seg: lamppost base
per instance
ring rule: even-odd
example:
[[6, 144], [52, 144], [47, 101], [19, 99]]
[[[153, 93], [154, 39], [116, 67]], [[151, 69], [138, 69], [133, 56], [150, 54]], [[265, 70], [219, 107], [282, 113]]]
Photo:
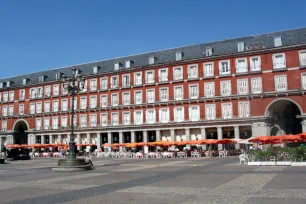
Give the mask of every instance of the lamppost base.
[[59, 172], [64, 172], [81, 171], [92, 170], [94, 169], [93, 165], [90, 161], [83, 159], [60, 159], [58, 162], [58, 166], [51, 169], [54, 171]]

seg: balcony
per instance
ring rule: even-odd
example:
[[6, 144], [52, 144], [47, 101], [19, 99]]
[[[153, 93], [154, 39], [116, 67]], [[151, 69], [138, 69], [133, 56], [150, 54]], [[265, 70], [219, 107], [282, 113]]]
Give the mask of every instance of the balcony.
[[127, 82], [122, 84], [122, 88], [129, 88], [130, 86], [130, 82], [129, 81]]
[[300, 62], [300, 68], [306, 68], [306, 57], [305, 59], [301, 59]]
[[159, 82], [161, 83], [165, 82], [164, 83], [168, 82], [168, 75], [164, 76], [160, 76], [159, 78]]
[[90, 91], [92, 92], [97, 91], [97, 85], [94, 85], [90, 86]]
[[188, 73], [188, 80], [194, 79], [198, 79], [198, 73], [196, 72], [190, 72], [192, 73]]
[[112, 83], [111, 85], [111, 89], [118, 89], [119, 87], [117, 83]]
[[146, 84], [154, 84], [155, 82], [153, 78], [146, 78]]

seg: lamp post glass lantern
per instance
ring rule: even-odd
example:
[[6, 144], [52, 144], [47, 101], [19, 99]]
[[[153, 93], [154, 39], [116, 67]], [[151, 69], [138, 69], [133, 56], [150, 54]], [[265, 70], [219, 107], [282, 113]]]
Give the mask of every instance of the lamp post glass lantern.
[[76, 147], [74, 139], [74, 118], [75, 106], [74, 108], [75, 95], [76, 95], [84, 89], [85, 81], [86, 80], [79, 75], [78, 76], [78, 71], [76, 68], [72, 68], [72, 76], [68, 77], [64, 75], [62, 79], [63, 87], [63, 88], [67, 90], [69, 95], [71, 95], [72, 99], [71, 110], [71, 129], [69, 145], [69, 152], [68, 159], [60, 159], [58, 162], [58, 167], [54, 168], [53, 169], [53, 170], [58, 171], [67, 171], [86, 170], [90, 170], [92, 166], [87, 160], [83, 159], [78, 159], [77, 160], [75, 151]]
[[63, 76], [62, 83], [63, 81], [63, 88], [67, 90], [69, 95], [70, 93], [72, 98], [71, 119], [71, 135], [69, 143], [69, 152], [68, 159], [72, 159], [70, 160], [76, 159], [75, 149], [74, 134], [74, 116], [75, 106], [74, 108], [75, 95], [77, 94], [84, 89], [85, 79], [80, 77], [79, 75], [76, 75], [76, 68], [73, 68], [72, 71], [73, 74], [71, 78], [66, 77], [68, 76]]

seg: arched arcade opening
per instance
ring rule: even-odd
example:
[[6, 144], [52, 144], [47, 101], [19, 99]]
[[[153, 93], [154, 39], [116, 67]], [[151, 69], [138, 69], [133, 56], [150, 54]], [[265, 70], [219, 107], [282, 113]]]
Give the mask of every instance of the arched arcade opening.
[[14, 126], [14, 136], [13, 134], [14, 140], [14, 144], [27, 144], [28, 133], [26, 131], [28, 130], [28, 126], [26, 122], [24, 120], [20, 120], [16, 122]]
[[302, 110], [300, 106], [294, 101], [290, 99], [278, 99], [274, 101], [267, 107], [266, 114], [265, 114], [269, 119], [269, 124], [271, 128], [270, 131], [270, 135], [272, 136], [290, 134], [297, 134], [302, 133], [302, 129], [301, 120], [298, 116], [302, 115]]

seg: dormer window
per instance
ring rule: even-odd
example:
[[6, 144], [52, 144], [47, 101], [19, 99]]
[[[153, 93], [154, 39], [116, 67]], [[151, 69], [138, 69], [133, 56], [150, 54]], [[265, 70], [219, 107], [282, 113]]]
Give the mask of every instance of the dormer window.
[[27, 83], [27, 78], [24, 78], [23, 81], [23, 85], [26, 85]]
[[0, 88], [3, 88], [3, 82], [0, 83]]
[[9, 88], [10, 86], [10, 82], [9, 80], [6, 84], [6, 87]]
[[61, 76], [61, 73], [59, 72], [57, 73], [56, 74], [56, 80], [60, 80]]
[[155, 64], [155, 58], [156, 57], [152, 56], [150, 57], [149, 58], [149, 63], [150, 65]]
[[125, 61], [125, 68], [130, 68], [132, 63], [130, 60], [126, 60], [128, 61]]
[[80, 74], [80, 70], [78, 69], [76, 69], [75, 72], [75, 76], [78, 76]]
[[119, 63], [115, 63], [114, 66], [114, 70], [119, 70], [120, 68], [120, 63], [118, 62]]
[[239, 42], [238, 44], [237, 42], [238, 52], [243, 52], [245, 50], [245, 46], [244, 42]]
[[43, 76], [39, 76], [39, 83], [40, 83], [44, 82], [45, 78], [45, 76], [41, 75]]
[[206, 48], [206, 50], [205, 55], [208, 56], [212, 56], [213, 50], [211, 47], [210, 47]]
[[183, 54], [182, 52], [176, 52], [176, 61], [182, 60]]
[[282, 38], [280, 37], [275, 37], [274, 40], [274, 46], [277, 47], [282, 46]]
[[93, 74], [97, 74], [99, 69], [99, 67], [98, 66], [94, 66], [93, 69]]

